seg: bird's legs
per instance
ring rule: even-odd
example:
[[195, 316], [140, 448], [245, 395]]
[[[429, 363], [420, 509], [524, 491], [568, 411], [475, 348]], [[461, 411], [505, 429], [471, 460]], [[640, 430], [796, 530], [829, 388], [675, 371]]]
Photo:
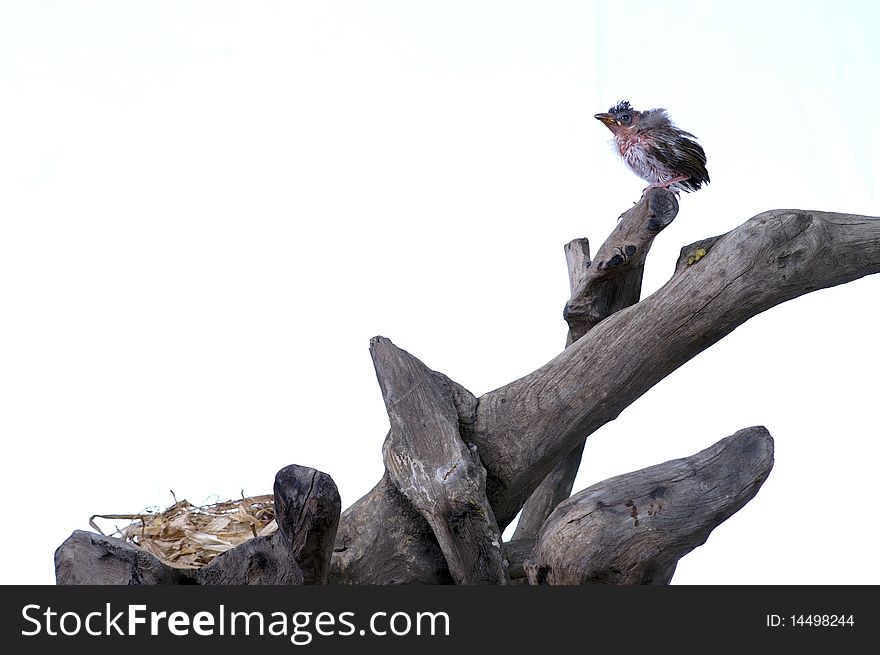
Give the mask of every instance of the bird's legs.
[[644, 189], [643, 193], [647, 191], [652, 188], [668, 188], [674, 184], [687, 180], [690, 177], [686, 175], [679, 175], [665, 181], [656, 182], [651, 184]]
[[[690, 177], [686, 175], [679, 175], [665, 181], [653, 183], [643, 189], [642, 197], [649, 190], [653, 188], [668, 188], [674, 184], [687, 180]], [[673, 190], [674, 193], [679, 194], [678, 190]]]
[[674, 177], [667, 181], [663, 182], [659, 182], [651, 184], [648, 188], [667, 188], [673, 184], [687, 180], [690, 177], [686, 175], [681, 175]]

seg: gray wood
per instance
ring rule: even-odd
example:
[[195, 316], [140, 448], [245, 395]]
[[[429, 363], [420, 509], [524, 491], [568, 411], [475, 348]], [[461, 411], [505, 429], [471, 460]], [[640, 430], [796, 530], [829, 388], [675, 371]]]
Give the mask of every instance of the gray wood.
[[552, 512], [559, 504], [570, 496], [582, 459], [586, 442], [584, 438], [573, 450], [557, 462], [551, 471], [529, 497], [523, 507], [514, 532], [512, 536], [512, 540], [534, 539], [546, 520]]
[[397, 489], [386, 472], [377, 485], [342, 514], [331, 563], [329, 583], [343, 585], [428, 584], [453, 584], [452, 579], [442, 552], [427, 521]]
[[420, 361], [385, 338], [377, 337], [371, 341], [371, 353], [382, 393], [391, 422], [391, 430], [383, 448], [384, 462], [390, 479], [429, 524], [443, 553], [453, 579], [459, 584], [504, 584], [509, 582], [501, 546], [501, 536], [486, 496], [485, 483], [486, 473], [474, 449], [463, 442], [459, 430], [459, 415], [448, 380], [431, 370]]
[[[501, 530], [515, 517], [528, 497], [562, 457], [587, 436], [611, 420], [656, 383], [753, 316], [780, 303], [818, 289], [835, 286], [880, 271], [880, 220], [871, 217], [799, 210], [776, 210], [762, 213], [717, 239], [701, 260], [679, 268], [667, 284], [647, 298], [608, 317], [547, 364], [520, 379], [480, 397], [475, 428], [471, 437], [488, 472], [487, 491]], [[706, 371], [707, 378], [719, 372]]]
[[[668, 189], [654, 188], [648, 190], [636, 204], [621, 216], [615, 228], [600, 248], [594, 261], [590, 260], [588, 239], [576, 239], [565, 245], [565, 252], [571, 297], [565, 308], [564, 315], [569, 325], [566, 348], [610, 315], [639, 301], [645, 261], [655, 237], [675, 219], [679, 208], [676, 196]], [[556, 506], [570, 495], [581, 461], [587, 435], [566, 455], [560, 459], [524, 504], [513, 539], [533, 538]]]
[[[501, 530], [513, 519], [527, 498], [563, 456], [595, 430], [604, 425], [665, 376], [753, 316], [777, 304], [815, 290], [841, 284], [880, 271], [880, 220], [874, 217], [799, 210], [777, 210], [761, 213], [729, 233], [713, 238], [705, 256], [688, 266], [686, 255], [668, 284], [646, 299], [607, 318], [553, 360], [527, 376], [481, 396], [476, 403], [476, 418], [469, 416], [459, 426], [466, 441], [475, 443], [487, 474], [487, 494]], [[393, 513], [385, 504], [391, 496], [379, 486], [345, 513], [340, 531], [346, 533], [345, 559], [337, 566], [346, 583], [381, 582], [384, 578], [372, 568], [351, 565], [360, 558], [383, 559], [372, 549], [376, 528], [365, 530], [372, 517], [383, 519]], [[447, 573], [436, 557], [437, 547], [412, 523], [397, 523], [398, 538], [407, 541], [405, 560], [398, 557], [393, 582], [441, 580]]]
[[679, 208], [675, 194], [666, 189], [653, 188], [648, 190], [636, 204], [622, 215], [614, 229], [602, 245], [586, 270], [580, 270], [580, 258], [572, 255], [570, 245], [566, 254], [569, 267], [570, 286], [573, 286], [571, 297], [564, 310], [564, 316], [569, 326], [568, 344], [575, 342], [601, 321], [620, 310], [639, 301], [645, 260], [655, 237], [675, 219]]
[[511, 584], [520, 585], [525, 585], [529, 584], [523, 564], [530, 555], [536, 543], [536, 538], [525, 538], [527, 539], [513, 540], [505, 543], [503, 547], [508, 563], [508, 569], [511, 580]]
[[679, 558], [705, 542], [713, 529], [745, 505], [757, 493], [773, 466], [773, 439], [765, 428], [759, 426], [741, 430], [697, 454], [605, 480], [578, 493], [559, 505], [547, 520], [524, 567], [531, 584], [668, 584]]
[[60, 585], [145, 585], [194, 583], [192, 570], [170, 567], [148, 552], [117, 538], [76, 530], [60, 545], [54, 556], [56, 583]]
[[585, 282], [589, 270], [591, 266], [591, 262], [589, 240], [585, 238], [577, 238], [571, 241], [564, 246], [564, 251], [568, 273], [570, 293], [573, 298], [578, 290]]
[[275, 513], [278, 530], [271, 535], [251, 539], [219, 555], [196, 573], [198, 584], [238, 584], [243, 585], [266, 584], [325, 584], [340, 514], [341, 504], [337, 488], [331, 477], [312, 468], [290, 465], [277, 473], [274, 486]]
[[[443, 554], [432, 529], [424, 518], [397, 488], [386, 471], [379, 483], [342, 514], [331, 564], [329, 584], [450, 584], [454, 582]], [[460, 434], [465, 441], [475, 425], [477, 400], [471, 393], [442, 374], [434, 373], [450, 389], [458, 417]]]
[[[675, 205], [663, 205], [663, 192], [650, 190], [620, 221], [589, 267], [586, 241], [567, 253], [573, 269], [585, 270], [565, 311], [572, 337], [565, 351], [529, 375], [478, 397], [382, 338], [374, 341], [374, 362], [393, 426], [384, 451], [387, 472], [377, 486], [342, 514], [338, 531], [339, 499], [332, 481], [291, 468], [289, 479], [276, 489], [282, 521], [276, 537], [248, 542], [197, 573], [169, 569], [120, 541], [77, 532], [55, 552], [58, 583], [320, 583], [327, 578], [327, 555], [336, 533], [328, 580], [334, 584], [437, 583], [507, 583], [506, 555], [519, 582], [523, 540], [504, 550], [499, 535], [542, 481], [567, 456], [576, 472], [576, 450], [592, 432], [611, 420], [666, 375], [758, 313], [787, 300], [880, 271], [880, 219], [855, 215], [780, 209], [760, 214], [728, 233], [684, 247], [670, 282], [642, 302], [627, 306], [641, 283], [641, 267], [652, 237], [674, 217]], [[631, 563], [632, 576], [594, 573], [601, 568], [570, 570], [557, 561], [550, 516], [542, 527], [533, 557], [535, 583], [604, 580], [666, 584], [675, 570], [675, 562], [606, 537], [606, 556]], [[702, 475], [706, 493], [750, 472], [747, 452], [740, 457], [721, 455]], [[720, 505], [711, 522], [679, 527], [668, 550], [695, 547], [734, 505]], [[612, 478], [593, 489], [611, 495], [619, 481]], [[556, 494], [568, 483], [561, 476], [553, 483]], [[748, 501], [742, 487], [730, 495]], [[633, 496], [630, 511], [643, 512]], [[556, 507], [556, 513], [575, 502], [574, 498]]]

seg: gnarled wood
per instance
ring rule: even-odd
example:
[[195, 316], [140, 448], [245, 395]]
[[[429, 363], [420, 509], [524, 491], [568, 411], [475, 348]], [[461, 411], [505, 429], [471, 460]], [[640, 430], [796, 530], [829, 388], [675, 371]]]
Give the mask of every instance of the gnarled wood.
[[[460, 430], [466, 441], [476, 443], [487, 474], [487, 494], [501, 529], [509, 523], [531, 493], [564, 455], [669, 373], [755, 315], [775, 305], [817, 289], [844, 283], [880, 271], [880, 220], [865, 216], [796, 210], [778, 210], [762, 213], [724, 235], [705, 240], [707, 253], [689, 264], [687, 251], [671, 280], [652, 296], [607, 318], [549, 363], [525, 377], [479, 397], [474, 414], [460, 415]], [[347, 583], [374, 582], [441, 581], [447, 573], [438, 559], [436, 544], [418, 527], [418, 521], [396, 522], [397, 541], [393, 576], [376, 575], [375, 569], [358, 563], [383, 561], [375, 546], [389, 546], [379, 527], [366, 528], [374, 516], [381, 520], [394, 514], [390, 502], [396, 497], [383, 485], [379, 485], [345, 513], [340, 531], [345, 537], [334, 556], [334, 573]]]
[[[599, 249], [594, 267], [590, 259], [588, 239], [576, 239], [565, 246], [571, 297], [564, 310], [564, 315], [570, 327], [566, 342], [566, 348], [609, 315], [639, 301], [645, 261], [655, 236], [677, 216], [678, 203], [674, 194], [666, 189], [654, 188], [648, 190], [634, 207], [622, 214], [616, 228]], [[517, 540], [535, 537], [546, 519], [559, 503], [569, 497], [580, 465], [585, 445], [585, 438], [558, 462], [524, 504], [513, 538]]]
[[601, 321], [618, 311], [639, 301], [645, 260], [655, 237], [675, 219], [679, 208], [675, 194], [667, 189], [653, 188], [645, 192], [639, 202], [621, 216], [617, 225], [599, 249], [589, 266], [583, 272], [577, 269], [578, 260], [569, 255], [571, 244], [567, 250], [570, 284], [573, 288], [571, 298], [564, 309], [564, 316], [569, 326], [569, 343], [575, 342]]
[[757, 493], [773, 466], [773, 439], [764, 427], [752, 427], [740, 431], [693, 456], [671, 461], [603, 481], [576, 494], [559, 505], [541, 529], [536, 545], [524, 567], [531, 584], [667, 584], [680, 558], [706, 541], [712, 530], [746, 504]]
[[[576, 239], [565, 245], [565, 252], [571, 297], [564, 310], [564, 315], [569, 325], [566, 343], [566, 349], [602, 320], [614, 313], [639, 301], [646, 257], [656, 236], [675, 219], [679, 208], [676, 196], [669, 189], [653, 188], [646, 191], [639, 202], [621, 216], [616, 227], [600, 248], [594, 261], [590, 261], [588, 239]], [[581, 461], [587, 434], [584, 439], [559, 461], [531, 495], [523, 507], [513, 539], [534, 538], [541, 526], [556, 506], [570, 495]]]
[[[374, 582], [508, 582], [497, 535], [557, 463], [666, 375], [755, 315], [783, 301], [880, 271], [880, 218], [797, 210], [778, 210], [762, 213], [729, 233], [685, 247], [670, 282], [640, 303], [620, 309], [620, 294], [599, 303], [586, 300], [590, 272], [569, 307], [568, 317], [580, 326], [595, 320], [599, 305], [620, 310], [595, 325], [549, 363], [528, 375], [476, 399], [464, 388], [387, 343], [387, 360], [376, 366], [392, 420], [392, 431], [386, 451], [387, 478], [346, 512], [333, 555], [333, 581], [352, 584]], [[275, 545], [286, 538], [285, 549], [251, 541], [196, 574], [169, 572], [108, 539], [76, 534], [58, 550], [59, 581], [102, 583], [100, 568], [110, 564], [109, 581], [230, 583], [320, 581], [326, 576], [326, 556], [338, 509], [338, 497], [324, 504], [326, 521], [306, 521], [315, 531], [280, 530]], [[638, 265], [639, 245], [634, 252], [624, 252], [596, 272], [595, 283]], [[667, 582], [675, 568], [671, 565], [641, 572], [641, 581]], [[90, 571], [80, 572], [67, 556], [75, 547]], [[308, 507], [309, 490], [300, 498], [290, 494], [290, 506]], [[626, 232], [626, 216], [617, 229]]]
[[704, 256], [680, 268], [666, 285], [638, 304], [613, 314], [537, 371], [479, 398], [476, 427], [471, 437], [488, 472], [487, 491], [501, 529], [509, 523], [548, 472], [585, 437], [609, 421], [660, 380], [756, 314], [805, 293], [847, 282], [880, 271], [880, 220], [865, 216], [796, 210], [776, 210], [760, 214], [716, 240]]
[[422, 362], [384, 338], [376, 337], [371, 342], [371, 353], [382, 393], [391, 422], [391, 430], [383, 449], [385, 465], [390, 479], [429, 524], [444, 555], [453, 579], [459, 584], [504, 584], [509, 582], [501, 546], [501, 537], [485, 492], [485, 471], [475, 452], [462, 441], [459, 431], [459, 415], [453, 397], [453, 391], [446, 379], [427, 368]]

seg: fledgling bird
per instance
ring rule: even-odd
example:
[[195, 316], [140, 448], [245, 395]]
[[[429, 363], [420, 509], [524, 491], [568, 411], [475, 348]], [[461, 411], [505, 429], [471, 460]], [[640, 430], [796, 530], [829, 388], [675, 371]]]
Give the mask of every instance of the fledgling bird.
[[616, 148], [631, 170], [650, 184], [647, 188], [660, 187], [691, 192], [710, 182], [704, 149], [696, 142], [694, 135], [680, 129], [673, 124], [665, 109], [634, 110], [628, 101], [621, 101], [604, 113], [595, 114], [595, 118], [604, 123], [613, 134]]

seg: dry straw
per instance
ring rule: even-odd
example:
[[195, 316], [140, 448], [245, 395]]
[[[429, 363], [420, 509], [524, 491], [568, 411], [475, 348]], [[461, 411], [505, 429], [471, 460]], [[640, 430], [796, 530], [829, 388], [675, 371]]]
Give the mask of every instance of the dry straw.
[[117, 514], [93, 515], [88, 522], [96, 531], [105, 534], [94, 522], [95, 518], [113, 520], [130, 520], [134, 522], [110, 534], [151, 553], [169, 566], [181, 568], [199, 568], [210, 562], [213, 558], [253, 537], [272, 534], [278, 529], [274, 517], [274, 499], [272, 495], [262, 495], [196, 506], [185, 500], [178, 501], [174, 496], [175, 504], [163, 511], [147, 511], [137, 514]]

